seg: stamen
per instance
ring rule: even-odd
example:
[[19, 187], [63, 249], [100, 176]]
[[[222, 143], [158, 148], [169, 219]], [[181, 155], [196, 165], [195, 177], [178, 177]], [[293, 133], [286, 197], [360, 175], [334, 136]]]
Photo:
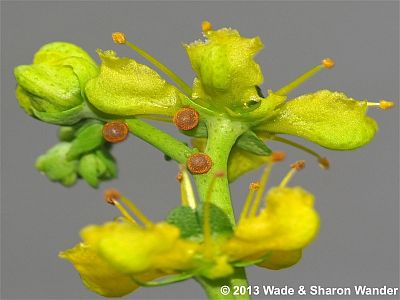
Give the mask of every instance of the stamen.
[[240, 216], [239, 223], [243, 221], [247, 216], [249, 208], [253, 198], [255, 191], [257, 191], [260, 187], [260, 183], [258, 182], [251, 182], [249, 186], [249, 191], [245, 201], [245, 203]]
[[105, 201], [109, 204], [116, 206], [123, 216], [129, 221], [135, 224], [137, 224], [137, 223], [127, 211], [119, 202], [118, 200], [121, 199], [121, 195], [118, 190], [114, 189], [107, 189], [104, 193]]
[[325, 157], [323, 157], [318, 160], [319, 164], [320, 167], [326, 170], [330, 168], [330, 164], [329, 160]]
[[371, 107], [372, 106], [376, 106], [383, 110], [386, 110], [394, 107], [395, 105], [395, 103], [390, 101], [382, 100], [378, 101], [380, 102], [367, 102], [367, 106]]
[[138, 209], [134, 203], [125, 197], [123, 196], [121, 196], [121, 200], [134, 214], [146, 227], [150, 227], [153, 226], [153, 223]]
[[275, 141], [284, 143], [285, 144], [292, 146], [305, 152], [310, 154], [318, 159], [318, 162], [321, 168], [326, 169], [324, 170], [329, 169], [329, 164], [330, 166], [329, 160], [325, 157], [322, 156], [313, 150], [312, 150], [305, 146], [299, 144], [295, 142], [289, 140], [285, 138], [279, 137], [275, 135], [270, 135], [268, 138]]
[[217, 171], [214, 175], [211, 181], [207, 192], [203, 209], [203, 230], [204, 238], [205, 256], [207, 257], [211, 257], [212, 255], [212, 239], [210, 211], [211, 207], [211, 197], [217, 180], [225, 175], [226, 174], [222, 171]]
[[260, 180], [260, 186], [255, 197], [255, 199], [249, 214], [249, 217], [253, 217], [255, 216], [260, 203], [266, 187], [271, 170], [272, 170], [273, 162], [268, 162], [267, 165], [264, 170], [262, 176]]
[[283, 151], [274, 151], [273, 153], [272, 151], [271, 157], [270, 155], [272, 161], [275, 162], [283, 161], [286, 157], [286, 153]]
[[334, 67], [335, 65], [334, 59], [333, 61], [331, 58], [326, 58], [321, 61], [321, 62], [324, 67], [328, 69], [330, 69]]
[[317, 73], [324, 68], [331, 69], [335, 64], [333, 60], [329, 58], [326, 58], [321, 61], [321, 64], [314, 67], [308, 71], [301, 75], [293, 81], [287, 85], [278, 90], [275, 94], [283, 96], [287, 95], [290, 92], [294, 89]]
[[181, 199], [183, 207], [184, 206], [188, 206], [193, 209], [195, 209], [197, 205], [196, 204], [196, 200], [192, 184], [189, 175], [184, 166], [181, 166], [181, 170], [179, 172], [177, 176], [177, 179], [180, 183]]
[[291, 179], [295, 173], [301, 170], [305, 167], [305, 162], [304, 160], [300, 160], [290, 165], [291, 169], [283, 179], [280, 185], [281, 188], [286, 186]]
[[133, 42], [126, 41], [126, 45], [151, 63], [163, 72], [173, 80], [174, 80], [179, 87], [188, 95], [191, 95], [192, 93], [191, 87], [185, 82], [175, 73], [162, 63], [152, 56], [147, 52], [143, 49], [132, 43]]
[[114, 42], [114, 43], [119, 44], [125, 44], [126, 42], [126, 38], [124, 33], [122, 32], [115, 32], [113, 33], [112, 34], [112, 38]]
[[212, 25], [209, 21], [205, 20], [201, 23], [201, 26], [202, 30], [205, 34], [208, 31], [212, 30]]

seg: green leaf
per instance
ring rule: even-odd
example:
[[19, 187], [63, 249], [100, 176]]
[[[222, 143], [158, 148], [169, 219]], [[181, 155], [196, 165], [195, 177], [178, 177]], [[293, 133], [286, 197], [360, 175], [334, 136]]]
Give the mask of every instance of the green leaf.
[[170, 211], [166, 220], [170, 224], [177, 226], [180, 230], [181, 237], [185, 239], [194, 238], [198, 237], [202, 235], [202, 227], [200, 224], [197, 212], [191, 208], [187, 206], [179, 206]]
[[266, 155], [270, 155], [272, 152], [260, 138], [252, 131], [247, 131], [239, 137], [235, 145], [244, 150], [254, 154], [259, 155], [265, 156]]
[[90, 185], [95, 188], [97, 188], [99, 184], [98, 171], [98, 164], [96, 155], [92, 154], [87, 154], [82, 157], [79, 162], [79, 169], [78, 171], [81, 177]]
[[[213, 204], [210, 204], [210, 223], [211, 231], [213, 235], [230, 235], [234, 232], [233, 231], [232, 225], [229, 219], [223, 210]], [[203, 218], [204, 214], [204, 203], [202, 203], [199, 207], [197, 211], [198, 211], [200, 223], [203, 228], [204, 220]]]
[[101, 146], [104, 142], [102, 131], [103, 125], [98, 123], [94, 123], [96, 124], [92, 124], [81, 131], [79, 133], [73, 141], [71, 148], [67, 154], [67, 158], [70, 160], [78, 158], [81, 155], [89, 152]]
[[262, 49], [263, 45], [259, 37], [251, 38], [242, 37], [237, 30], [224, 28], [216, 31], [210, 30], [205, 33], [207, 39], [205, 42], [197, 41], [185, 46], [193, 69], [197, 76], [194, 82], [192, 98], [197, 101], [206, 101], [216, 108], [225, 106], [232, 107], [241, 106], [251, 101], [259, 101], [260, 97], [257, 91], [256, 86], [260, 85], [263, 81], [263, 76], [259, 66], [254, 60], [254, 56]]
[[138, 63], [134, 60], [129, 58], [119, 58], [114, 51], [105, 51], [97, 50], [102, 62], [99, 75], [88, 82], [85, 89], [86, 96], [91, 103], [99, 110], [110, 114], [119, 115], [156, 114], [169, 115], [173, 115], [177, 108], [180, 107], [181, 98], [185, 96], [159, 76], [156, 72], [147, 66]]
[[322, 90], [314, 93], [300, 96], [282, 105], [278, 110], [278, 114], [274, 118], [266, 120], [257, 130], [275, 133], [281, 133], [293, 135], [301, 137], [316, 143], [324, 147], [336, 150], [348, 150], [358, 148], [369, 142], [373, 137], [377, 129], [377, 124], [373, 119], [366, 116], [367, 106], [366, 101], [357, 101], [340, 92], [334, 92], [327, 90]]

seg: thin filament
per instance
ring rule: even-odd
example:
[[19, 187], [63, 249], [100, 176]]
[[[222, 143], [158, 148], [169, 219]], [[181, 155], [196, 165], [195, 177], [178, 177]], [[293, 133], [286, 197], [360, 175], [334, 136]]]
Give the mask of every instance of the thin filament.
[[317, 73], [324, 68], [324, 67], [323, 63], [314, 67], [308, 71], [298, 77], [293, 81], [292, 82], [276, 91], [275, 94], [283, 96], [287, 95], [290, 92]]
[[261, 200], [265, 190], [272, 167], [273, 163], [272, 162], [268, 162], [267, 166], [265, 168], [260, 181], [260, 187], [257, 192], [256, 196], [249, 215], [251, 217], [255, 216], [256, 212]]
[[245, 202], [243, 209], [240, 216], [239, 223], [243, 221], [247, 216], [250, 205], [254, 196], [255, 190], [256, 189], [249, 188], [249, 191], [247, 196]]
[[316, 152], [302, 145], [284, 138], [276, 136], [277, 135], [271, 135], [269, 138], [272, 140], [284, 143], [285, 144], [292, 146], [310, 154], [314, 156], [319, 160], [323, 159], [323, 157]]
[[185, 82], [175, 73], [166, 66], [159, 61], [147, 52], [141, 48], [131, 42], [127, 41], [126, 40], [126, 45], [136, 52], [151, 63], [158, 68], [176, 82], [179, 87], [188, 95], [191, 95], [192, 92], [190, 86]]
[[146, 227], [149, 227], [153, 225], [153, 224], [131, 201], [123, 196], [121, 196], [121, 200], [136, 216]]
[[118, 201], [114, 200], [113, 204], [114, 204], [125, 218], [129, 221], [135, 224], [137, 224], [137, 223], [127, 211]]

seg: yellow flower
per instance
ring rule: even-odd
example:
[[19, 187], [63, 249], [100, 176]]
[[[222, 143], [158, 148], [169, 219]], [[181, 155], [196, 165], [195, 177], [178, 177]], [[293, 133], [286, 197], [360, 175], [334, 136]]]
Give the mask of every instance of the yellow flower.
[[[226, 277], [234, 273], [235, 266], [256, 265], [271, 269], [287, 268], [300, 260], [303, 248], [311, 242], [317, 233], [319, 225], [318, 214], [313, 210], [314, 196], [299, 187], [286, 187], [288, 182], [296, 171], [304, 167], [304, 162], [295, 163], [280, 185], [271, 189], [265, 198], [266, 207], [257, 213], [274, 159], [270, 159], [259, 183], [252, 183], [241, 217], [236, 227], [232, 228], [227, 217], [207, 200], [201, 208], [197, 207], [187, 170], [182, 169], [177, 177], [181, 184], [182, 198], [183, 205], [173, 210], [165, 222], [154, 224], [130, 201], [114, 190], [109, 190], [106, 194], [106, 200], [117, 207], [122, 214], [122, 218], [100, 225], [89, 225], [81, 231], [82, 242], [73, 248], [60, 253], [60, 257], [70, 261], [80, 274], [84, 284], [93, 291], [106, 297], [117, 297], [130, 293], [142, 285], [148, 286], [159, 285], [183, 280], [193, 277], [201, 280], [205, 278], [213, 280]], [[224, 175], [219, 172], [214, 178], [214, 182]], [[160, 281], [153, 280], [168, 276]], [[130, 214], [126, 208], [130, 209], [134, 214]], [[213, 182], [209, 188], [212, 192]], [[272, 158], [282, 156], [271, 155]]]

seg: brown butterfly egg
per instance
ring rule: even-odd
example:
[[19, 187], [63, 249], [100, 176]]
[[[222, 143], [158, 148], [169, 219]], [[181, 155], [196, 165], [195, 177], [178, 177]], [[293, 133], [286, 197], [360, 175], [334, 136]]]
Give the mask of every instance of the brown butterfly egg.
[[181, 130], [190, 130], [198, 126], [199, 120], [199, 114], [196, 110], [192, 108], [186, 107], [187, 108], [182, 108], [177, 111], [174, 116], [173, 121], [177, 128]]
[[127, 124], [125, 122], [121, 121], [112, 121], [104, 124], [102, 132], [103, 134], [103, 138], [107, 141], [111, 143], [118, 143], [124, 141], [127, 137], [129, 133], [129, 129]]
[[204, 153], [195, 153], [188, 158], [187, 163], [187, 167], [192, 174], [202, 174], [206, 173], [210, 170], [212, 166], [212, 162], [211, 157]]

